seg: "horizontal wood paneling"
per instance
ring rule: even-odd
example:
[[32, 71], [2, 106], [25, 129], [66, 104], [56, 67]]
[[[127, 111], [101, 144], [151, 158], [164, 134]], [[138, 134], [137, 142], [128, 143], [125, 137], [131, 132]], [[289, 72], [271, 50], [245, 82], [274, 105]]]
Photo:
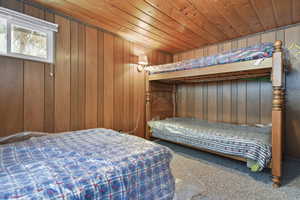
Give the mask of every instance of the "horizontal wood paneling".
[[[196, 110], [194, 117], [216, 121], [214, 120], [233, 123], [244, 124], [262, 123], [265, 124], [271, 123], [272, 95], [272, 87], [270, 82], [260, 81], [244, 81], [222, 81], [215, 83], [194, 85], [192, 91], [189, 86], [180, 86], [178, 90], [178, 98], [177, 111], [179, 116], [187, 116], [188, 106], [196, 103]], [[278, 39], [283, 41], [288, 52], [289, 71], [287, 75], [286, 87], [287, 99], [286, 105], [285, 146], [287, 155], [296, 157], [300, 157], [299, 147], [300, 143], [300, 110], [297, 102], [300, 102], [300, 75], [299, 71], [300, 61], [300, 56], [298, 47], [300, 44], [300, 26], [288, 28], [281, 30], [274, 31], [235, 40], [228, 42], [189, 51], [174, 55], [174, 61], [179, 61], [186, 58], [197, 57], [208, 55], [217, 48], [219, 53], [225, 52], [231, 49], [245, 47], [249, 45], [257, 44], [263, 42], [273, 42]], [[188, 94], [182, 95], [182, 91], [187, 91], [194, 94], [192, 96]], [[188, 96], [191, 98], [186, 98]]]
[[[0, 137], [23, 131], [38, 131], [57, 132], [102, 127], [126, 131], [134, 130], [134, 134], [143, 137], [145, 128], [144, 121], [145, 110], [144, 105], [145, 100], [144, 89], [144, 73], [137, 72], [133, 58], [143, 53], [151, 56], [148, 60], [153, 64], [172, 62], [172, 55], [142, 47], [117, 36], [63, 16], [47, 12], [43, 9], [34, 7], [14, 0], [9, 1], [0, 1], [0, 5], [21, 11], [25, 8], [24, 12], [60, 24], [59, 31], [56, 36], [56, 61], [53, 65], [10, 58], [0, 57]], [[55, 72], [55, 76], [51, 77], [49, 72]]]

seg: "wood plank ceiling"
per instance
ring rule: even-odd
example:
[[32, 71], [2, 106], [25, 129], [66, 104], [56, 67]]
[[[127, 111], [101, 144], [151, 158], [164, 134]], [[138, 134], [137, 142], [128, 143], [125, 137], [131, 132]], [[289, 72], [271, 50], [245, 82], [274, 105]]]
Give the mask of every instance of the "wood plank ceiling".
[[263, 31], [282, 26], [300, 22], [300, 0], [33, 0], [36, 2], [48, 7], [59, 11], [93, 25], [99, 26], [124, 38], [129, 40], [152, 48], [161, 50], [172, 53], [180, 52], [210, 44], [232, 39], [254, 33]]

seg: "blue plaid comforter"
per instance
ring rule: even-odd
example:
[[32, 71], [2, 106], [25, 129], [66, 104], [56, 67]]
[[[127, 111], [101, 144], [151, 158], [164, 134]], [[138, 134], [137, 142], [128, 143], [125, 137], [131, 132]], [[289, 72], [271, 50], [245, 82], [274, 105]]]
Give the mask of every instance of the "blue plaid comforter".
[[78, 131], [33, 138], [25, 141], [0, 146], [0, 200], [11, 199], [35, 199], [72, 199], [81, 200], [85, 199], [118, 200], [152, 200], [156, 199], [163, 200], [169, 200], [173, 199], [174, 193], [174, 180], [169, 166], [172, 156], [169, 149], [137, 137], [120, 134], [114, 131], [105, 129], [89, 129], [91, 130]]

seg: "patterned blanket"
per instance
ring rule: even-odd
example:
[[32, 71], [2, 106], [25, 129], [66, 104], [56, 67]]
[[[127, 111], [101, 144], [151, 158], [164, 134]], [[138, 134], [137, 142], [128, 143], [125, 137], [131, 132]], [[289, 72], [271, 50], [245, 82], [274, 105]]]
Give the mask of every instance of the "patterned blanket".
[[215, 123], [193, 118], [170, 118], [165, 120], [153, 121], [148, 122], [148, 124], [152, 129], [152, 135], [153, 137], [201, 148], [207, 149], [226, 154], [238, 156], [256, 161], [259, 166], [263, 168], [267, 166], [271, 159], [271, 127], [269, 126], [263, 127], [243, 126], [225, 123]]
[[22, 142], [0, 145], [0, 200], [10, 199], [25, 200], [31, 199], [36, 200], [48, 199], [81, 200], [95, 199], [108, 200], [172, 200], [174, 195], [174, 180], [169, 166], [172, 155], [169, 149], [137, 137], [120, 134], [114, 131], [105, 129], [92, 129], [86, 130], [31, 138]]
[[255, 45], [230, 51], [230, 52], [223, 53], [210, 56], [202, 57], [194, 59], [185, 60], [180, 62], [173, 63], [161, 65], [150, 66], [145, 69], [151, 74], [178, 71], [191, 69], [196, 68], [206, 67], [214, 65], [224, 64], [252, 60], [264, 58], [272, 57], [274, 49], [273, 43], [263, 43], [261, 44]]

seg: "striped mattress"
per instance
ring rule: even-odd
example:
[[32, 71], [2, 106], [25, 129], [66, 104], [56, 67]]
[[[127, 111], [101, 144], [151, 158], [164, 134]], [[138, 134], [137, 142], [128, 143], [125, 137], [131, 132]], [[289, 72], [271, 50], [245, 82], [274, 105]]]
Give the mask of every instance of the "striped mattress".
[[271, 126], [258, 127], [254, 126], [244, 126], [225, 123], [215, 123], [193, 118], [167, 118], [169, 119], [154, 121], [149, 121], [148, 124], [151, 128], [153, 137], [188, 145], [195, 147], [206, 149], [225, 154], [237, 156], [256, 161], [261, 168], [267, 167], [271, 159]]

